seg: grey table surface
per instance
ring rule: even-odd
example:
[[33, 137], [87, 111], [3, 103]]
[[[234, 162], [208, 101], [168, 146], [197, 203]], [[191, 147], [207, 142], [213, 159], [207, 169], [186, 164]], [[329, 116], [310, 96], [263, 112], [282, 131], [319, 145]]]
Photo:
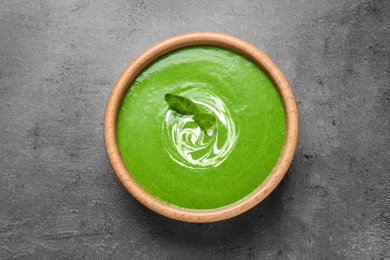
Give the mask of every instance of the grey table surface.
[[[337, 0], [315, 1], [243, 1], [149, 1], [101, 0], [38, 1], [0, 0], [0, 259], [390, 259], [390, 1], [343, 1]], [[269, 55], [283, 71], [295, 93], [300, 115], [300, 137], [294, 160], [285, 178], [269, 197], [253, 209], [233, 219], [209, 224], [182, 223], [161, 216], [147, 209], [133, 198], [118, 181], [107, 159], [102, 135], [104, 110], [110, 92], [117, 78], [130, 61], [148, 47], [168, 37], [190, 31], [215, 31], [234, 35], [252, 43]]]

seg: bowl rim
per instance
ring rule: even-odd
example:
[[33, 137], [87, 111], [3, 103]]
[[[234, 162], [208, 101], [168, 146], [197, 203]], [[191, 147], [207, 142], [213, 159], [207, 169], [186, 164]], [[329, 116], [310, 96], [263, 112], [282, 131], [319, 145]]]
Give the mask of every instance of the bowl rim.
[[[154, 45], [143, 52], [129, 64], [119, 77], [110, 94], [106, 107], [104, 118], [104, 140], [107, 154], [111, 165], [118, 178], [123, 185], [137, 200], [150, 209], [164, 216], [181, 221], [199, 223], [220, 221], [231, 218], [245, 212], [258, 204], [268, 196], [277, 186], [285, 175], [292, 161], [297, 146], [298, 136], [298, 111], [293, 93], [284, 75], [274, 62], [264, 53], [255, 46], [241, 39], [230, 35], [214, 32], [192, 32], [171, 37]], [[284, 108], [286, 120], [286, 132], [284, 144], [281, 154], [273, 170], [257, 189], [237, 202], [220, 208], [203, 210], [186, 209], [177, 207], [164, 202], [154, 197], [143, 189], [136, 181], [126, 167], [122, 159], [117, 142], [116, 130], [117, 118], [120, 105], [127, 90], [134, 79], [144, 68], [158, 57], [176, 49], [194, 45], [211, 45], [228, 48], [245, 56], [257, 64], [271, 78], [281, 97]]]

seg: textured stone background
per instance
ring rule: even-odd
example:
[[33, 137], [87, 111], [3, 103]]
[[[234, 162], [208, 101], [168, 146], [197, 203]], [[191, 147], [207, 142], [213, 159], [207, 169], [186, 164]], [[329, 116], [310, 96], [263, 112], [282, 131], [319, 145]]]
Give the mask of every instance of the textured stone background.
[[[0, 259], [303, 259], [390, 259], [390, 1], [379, 0], [273, 1], [205, 1], [136, 1], [114, 0], [91, 1], [86, 0], [50, 1], [0, 0]], [[151, 212], [131, 197], [118, 181], [109, 164], [104, 148], [102, 132], [103, 115], [107, 99], [116, 79], [130, 61], [151, 45], [170, 36], [191, 31], [216, 31], [231, 34], [251, 42], [270, 56], [286, 75], [295, 93], [300, 113], [300, 140], [294, 161], [284, 180], [266, 200], [245, 214], [227, 221], [202, 225], [177, 222]]]

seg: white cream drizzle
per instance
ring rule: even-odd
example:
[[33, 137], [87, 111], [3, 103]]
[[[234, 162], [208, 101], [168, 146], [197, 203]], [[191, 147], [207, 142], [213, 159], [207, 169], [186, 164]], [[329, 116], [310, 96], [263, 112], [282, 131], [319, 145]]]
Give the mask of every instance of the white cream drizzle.
[[202, 131], [192, 117], [194, 116], [182, 116], [173, 111], [168, 109], [165, 113], [165, 119], [162, 126], [162, 137], [165, 149], [173, 160], [182, 166], [194, 169], [205, 169], [212, 166], [216, 167], [223, 163], [232, 151], [237, 142], [239, 132], [235, 125], [229, 112], [224, 102], [215, 95], [210, 92], [199, 92], [193, 89], [179, 94], [189, 98], [201, 108], [216, 116], [217, 122], [213, 129], [206, 132]]

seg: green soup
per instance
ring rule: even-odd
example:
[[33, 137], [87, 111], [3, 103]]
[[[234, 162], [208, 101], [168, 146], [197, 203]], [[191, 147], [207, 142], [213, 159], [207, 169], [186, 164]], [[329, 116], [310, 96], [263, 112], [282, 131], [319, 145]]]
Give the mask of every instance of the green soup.
[[[233, 51], [221, 47], [211, 46], [193, 46], [172, 51], [156, 60], [144, 69], [132, 83], [121, 104], [117, 124], [117, 134], [120, 153], [127, 168], [137, 182], [150, 194], [167, 203], [178, 207], [190, 209], [213, 209], [229, 205], [242, 199], [255, 190], [267, 177], [275, 165], [280, 155], [284, 142], [286, 127], [284, 109], [278, 92], [270, 78], [251, 60]], [[190, 116], [182, 116], [171, 110], [164, 99], [165, 93], [173, 93], [190, 99], [199, 106], [201, 112], [212, 114], [218, 119], [213, 131], [203, 132]]]

